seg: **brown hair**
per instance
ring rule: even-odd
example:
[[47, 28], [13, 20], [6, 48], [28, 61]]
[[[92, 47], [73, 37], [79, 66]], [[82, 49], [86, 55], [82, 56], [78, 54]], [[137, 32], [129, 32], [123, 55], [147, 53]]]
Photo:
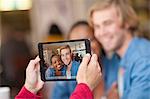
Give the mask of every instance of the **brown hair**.
[[69, 45], [65, 45], [63, 46], [60, 47], [60, 52], [61, 54], [61, 50], [65, 49], [69, 49], [69, 50], [71, 54], [71, 49]]
[[122, 20], [123, 22], [123, 26], [126, 22], [129, 26], [128, 30], [132, 32], [134, 32], [138, 30], [139, 22], [138, 18], [135, 12], [128, 1], [126, 0], [98, 0], [94, 5], [93, 3], [93, 7], [92, 5], [89, 11], [89, 23], [92, 28], [93, 28], [92, 16], [94, 12], [95, 11], [102, 10], [109, 7], [113, 6], [116, 7], [116, 8], [119, 12], [121, 15]]

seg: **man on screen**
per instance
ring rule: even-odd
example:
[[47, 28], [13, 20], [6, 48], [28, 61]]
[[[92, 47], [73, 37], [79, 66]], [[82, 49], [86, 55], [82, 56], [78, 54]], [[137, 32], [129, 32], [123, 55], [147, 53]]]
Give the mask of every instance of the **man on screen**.
[[66, 46], [62, 46], [60, 49], [60, 53], [62, 62], [66, 65], [67, 69], [66, 67], [66, 74], [67, 78], [71, 78], [71, 76], [76, 76], [77, 74], [78, 68], [80, 64], [80, 63], [74, 60], [72, 60], [72, 56], [71, 49], [69, 45], [64, 45]]

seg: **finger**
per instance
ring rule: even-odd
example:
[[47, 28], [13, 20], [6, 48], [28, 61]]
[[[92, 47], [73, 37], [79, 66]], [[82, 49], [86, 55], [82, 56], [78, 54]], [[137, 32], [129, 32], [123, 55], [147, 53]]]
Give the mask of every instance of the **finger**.
[[40, 66], [39, 62], [38, 62], [35, 67], [38, 72], [40, 72]]
[[98, 75], [102, 76], [101, 75], [101, 71], [100, 66], [98, 60], [98, 58], [96, 54], [93, 54], [91, 58], [91, 60], [88, 66], [90, 67], [87, 67], [91, 70], [92, 70], [98, 73]]
[[35, 59], [35, 63], [37, 63], [41, 60], [40, 59], [38, 55]]
[[30, 60], [29, 64], [28, 65], [27, 70], [33, 70], [34, 68], [34, 62], [33, 61], [35, 60]]
[[88, 68], [92, 69], [97, 68], [95, 69], [99, 68], [97, 66], [97, 59], [98, 59], [96, 54], [93, 54], [89, 63], [89, 67]]
[[40, 69], [40, 64], [39, 63], [40, 59], [38, 55], [35, 59], [36, 68]]
[[42, 81], [41, 78], [41, 72], [38, 72], [38, 80], [41, 81]]
[[29, 69], [32, 70], [35, 68], [36, 64], [38, 64], [40, 60], [41, 59], [37, 56], [34, 60], [30, 60], [29, 64], [27, 68], [27, 69], [31, 68]]
[[87, 54], [83, 57], [83, 59], [81, 63], [82, 66], [87, 66], [90, 60], [91, 55], [89, 53]]
[[93, 60], [97, 61], [98, 59], [97, 55], [95, 54], [93, 54], [91, 58], [91, 60]]
[[34, 61], [33, 65], [35, 65], [34, 68], [34, 69], [39, 70], [40, 67], [39, 63], [40, 59], [38, 55], [34, 60], [33, 63]]
[[98, 62], [97, 63], [97, 67], [98, 71], [100, 74], [101, 75], [102, 75], [101, 70], [101, 68]]

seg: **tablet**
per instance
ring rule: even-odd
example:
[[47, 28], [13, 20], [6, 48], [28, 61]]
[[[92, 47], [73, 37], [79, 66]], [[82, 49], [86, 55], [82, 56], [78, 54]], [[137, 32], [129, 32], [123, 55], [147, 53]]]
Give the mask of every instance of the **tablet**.
[[40, 67], [41, 79], [44, 81], [57, 81], [76, 80], [76, 78], [77, 72], [83, 57], [86, 53], [91, 53], [90, 41], [87, 39], [81, 39], [77, 40], [62, 41], [52, 42], [44, 42], [38, 43], [39, 56], [41, 60], [40, 61]]

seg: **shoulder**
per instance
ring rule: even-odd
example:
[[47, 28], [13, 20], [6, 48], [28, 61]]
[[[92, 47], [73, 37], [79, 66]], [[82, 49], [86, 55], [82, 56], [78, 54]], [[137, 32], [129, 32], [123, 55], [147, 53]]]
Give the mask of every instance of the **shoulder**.
[[74, 60], [73, 60], [72, 64], [75, 65], [80, 65], [80, 63]]
[[133, 65], [137, 66], [136, 67], [136, 69], [144, 68], [147, 69], [149, 68], [150, 70], [150, 56], [142, 56], [144, 57], [140, 57], [136, 59], [133, 63]]
[[133, 46], [135, 47], [135, 51], [136, 53], [139, 57], [143, 57], [150, 56], [150, 41], [146, 39], [142, 38], [136, 38], [136, 41]]
[[54, 68], [49, 68], [45, 71], [48, 72], [53, 72], [54, 70]]
[[142, 60], [149, 58], [150, 58], [150, 41], [146, 40], [148, 39], [141, 38], [137, 38], [137, 37], [133, 39], [126, 52], [122, 60], [121, 58], [121, 61], [124, 61], [124, 64], [128, 65], [126, 64], [131, 64], [138, 61], [143, 61], [140, 59], [144, 59]]

